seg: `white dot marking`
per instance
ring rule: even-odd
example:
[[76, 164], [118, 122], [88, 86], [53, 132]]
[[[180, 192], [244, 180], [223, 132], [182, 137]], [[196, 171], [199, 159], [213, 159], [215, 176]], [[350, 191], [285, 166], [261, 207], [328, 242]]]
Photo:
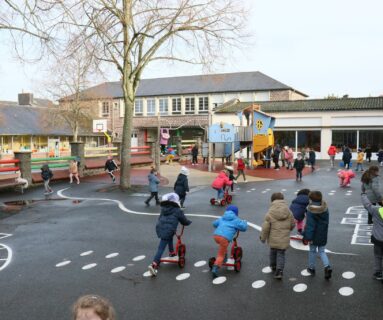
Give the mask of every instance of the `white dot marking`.
[[346, 279], [352, 279], [356, 276], [354, 272], [348, 271], [349, 272], [344, 272], [342, 275], [343, 278]]
[[252, 287], [255, 289], [263, 288], [261, 287], [265, 286], [266, 282], [263, 280], [260, 280], [253, 282], [252, 285]]
[[152, 275], [150, 271], [146, 271], [143, 275], [145, 277], [151, 277]]
[[136, 262], [139, 261], [144, 260], [146, 256], [144, 255], [139, 255], [141, 256], [134, 257], [132, 260]]
[[225, 281], [226, 283], [227, 278], [225, 276], [221, 276], [216, 278], [211, 282], [216, 285], [223, 284]]
[[122, 271], [126, 269], [126, 267], [124, 266], [119, 266], [121, 267], [117, 267], [111, 270], [111, 273], [117, 273]]
[[82, 267], [82, 270], [88, 270], [93, 268], [98, 265], [95, 263], [91, 263], [93, 264], [89, 264]]
[[262, 272], [268, 274], [266, 273], [271, 273], [272, 271], [271, 267], [269, 266], [265, 267], [262, 269]]
[[298, 293], [306, 291], [307, 287], [307, 285], [302, 283], [295, 285], [293, 288], [294, 291]]
[[311, 274], [306, 270], [308, 269], [305, 269], [301, 271], [301, 275], [307, 277], [307, 276], [311, 276]]
[[87, 251], [82, 253], [81, 252], [80, 256], [85, 256], [89, 255], [93, 253], [93, 251]]
[[190, 277], [190, 273], [183, 273], [179, 275], [176, 277], [176, 280], [180, 281], [188, 279]]
[[126, 265], [129, 267], [131, 267], [135, 265], [131, 263], [130, 263]]
[[119, 253], [113, 253], [106, 255], [105, 258], [110, 259], [108, 258], [113, 258], [119, 255]]
[[194, 264], [195, 267], [201, 267], [206, 265], [206, 261], [202, 260], [203, 261], [199, 261]]
[[61, 262], [57, 264], [56, 263], [56, 267], [61, 267], [69, 264], [72, 262], [70, 260], [66, 260], [66, 261]]
[[354, 292], [354, 290], [350, 287], [343, 287], [341, 288], [340, 288], [338, 292], [339, 292], [340, 295], [345, 296], [349, 296], [353, 294]]

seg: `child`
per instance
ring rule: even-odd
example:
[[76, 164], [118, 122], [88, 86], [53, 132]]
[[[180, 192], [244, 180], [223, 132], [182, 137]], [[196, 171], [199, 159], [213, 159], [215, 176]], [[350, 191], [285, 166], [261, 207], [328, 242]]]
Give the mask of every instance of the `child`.
[[224, 190], [226, 186], [231, 186], [233, 183], [228, 177], [225, 171], [221, 171], [215, 179], [212, 184], [212, 188], [216, 190], [217, 192], [217, 202], [220, 202], [224, 195]]
[[161, 212], [158, 221], [156, 225], [156, 232], [159, 239], [160, 237], [160, 241], [157, 252], [154, 258], [152, 263], [149, 267], [149, 270], [152, 276], [156, 276], [158, 272], [158, 268], [160, 264], [161, 257], [167, 245], [169, 249], [169, 256], [172, 257], [176, 256], [176, 252], [174, 252], [173, 241], [173, 237], [176, 232], [178, 224], [179, 223], [185, 226], [190, 225], [191, 221], [186, 218], [183, 212], [180, 208], [179, 196], [175, 193], [170, 193], [166, 194], [162, 197], [161, 208]]
[[15, 182], [19, 184], [20, 184], [21, 189], [21, 193], [25, 192], [24, 191], [24, 189], [27, 189], [29, 185], [28, 180], [23, 178], [22, 179], [21, 172], [19, 171], [17, 171], [17, 177], [15, 178]]
[[355, 177], [355, 173], [350, 169], [345, 169], [338, 172], [338, 176], [340, 180], [340, 187], [349, 187], [350, 185], [351, 179]]
[[105, 169], [108, 173], [112, 179], [112, 180], [114, 184], [116, 179], [113, 173], [114, 171], [118, 169], [118, 167], [115, 161], [114, 161], [112, 156], [109, 156], [105, 164]]
[[271, 205], [268, 212], [265, 217], [262, 228], [260, 239], [263, 243], [267, 240], [270, 247], [270, 266], [273, 271], [275, 271], [274, 278], [282, 280], [285, 261], [285, 252], [290, 243], [290, 232], [295, 226], [294, 218], [287, 204], [284, 200], [284, 195], [281, 193], [273, 193], [271, 197]]
[[324, 266], [324, 276], [326, 280], [330, 280], [332, 273], [332, 269], [329, 260], [325, 251], [325, 246], [327, 242], [329, 219], [329, 211], [326, 202], [322, 200], [322, 193], [319, 191], [311, 191], [309, 194], [310, 203], [307, 208], [305, 229], [303, 233], [303, 241], [310, 244], [309, 251], [309, 265], [307, 270], [311, 275], [315, 276], [315, 263], [317, 253], [319, 253], [321, 259]]
[[215, 279], [218, 275], [219, 269], [224, 261], [229, 243], [232, 241], [237, 231], [245, 232], [247, 229], [247, 222], [238, 218], [238, 208], [233, 205], [229, 205], [226, 210], [223, 216], [213, 222], [213, 225], [215, 229], [214, 234], [214, 238], [215, 242], [219, 245], [219, 247], [216, 259], [212, 268], [212, 274]]
[[335, 158], [337, 151], [336, 146], [333, 144], [331, 144], [330, 147], [329, 147], [327, 152], [330, 158], [331, 169], [332, 168], [334, 168], [335, 162]]
[[[383, 199], [382, 194], [380, 190], [379, 175], [379, 167], [377, 166], [370, 166], [366, 172], [364, 172], [361, 178], [362, 186], [362, 192], [367, 194], [367, 196], [369, 200], [373, 205], [378, 205], [383, 206]], [[369, 212], [368, 215], [368, 224], [372, 224], [372, 216]]]
[[234, 175], [234, 170], [232, 166], [225, 166], [226, 171], [227, 169], [229, 180], [233, 183], [229, 186], [231, 187], [231, 192], [234, 193], [234, 185], [236, 182]]
[[69, 168], [69, 172], [70, 184], [74, 183], [73, 182], [73, 176], [74, 176], [77, 182], [77, 184], [80, 184], [80, 182], [78, 174], [78, 165], [76, 161], [75, 160], [71, 160]]
[[150, 190], [151, 194], [147, 200], [146, 199], [145, 203], [148, 207], [150, 204], [149, 204], [152, 198], [155, 198], [157, 206], [158, 204], [159, 206], [160, 202], [158, 196], [158, 186], [160, 182], [159, 178], [157, 176], [158, 173], [155, 168], [152, 168], [148, 176], [149, 188], [149, 192]]
[[185, 209], [184, 204], [184, 200], [185, 202], [187, 192], [189, 192], [188, 180], [188, 176], [190, 173], [188, 169], [182, 165], [180, 174], [178, 176], [174, 186], [174, 192], [179, 195], [180, 200], [181, 208]]
[[293, 164], [292, 164], [294, 156], [292, 148], [286, 147], [288, 148], [284, 150], [285, 156], [286, 165], [286, 169], [294, 170], [293, 169]]
[[383, 149], [381, 148], [380, 148], [377, 154], [377, 158], [379, 159], [377, 159], [380, 166], [383, 166]]
[[172, 148], [170, 146], [167, 150], [168, 156], [167, 154], [165, 163], [171, 165], [173, 160], [175, 157], [175, 150]]
[[289, 209], [290, 209], [293, 214], [296, 224], [297, 229], [299, 234], [302, 234], [303, 229], [303, 225], [305, 217], [306, 209], [309, 203], [309, 197], [308, 197], [310, 190], [308, 189], [302, 189], [298, 192], [297, 196], [292, 202]]
[[246, 177], [244, 172], [245, 168], [245, 164], [242, 158], [242, 156], [240, 156], [237, 160], [237, 175], [235, 179], [236, 181], [241, 174], [242, 174], [243, 178], [244, 178], [244, 182], [247, 182]]
[[297, 159], [295, 159], [294, 163], [294, 167], [296, 170], [296, 181], [302, 181], [302, 172], [305, 166], [305, 162], [304, 161], [301, 153], [298, 153], [297, 155]]
[[316, 155], [314, 150], [313, 149], [309, 149], [309, 158], [308, 162], [311, 167], [312, 173], [315, 169], [315, 167], [314, 167], [316, 160]]
[[382, 268], [383, 256], [383, 208], [378, 206], [373, 206], [365, 193], [362, 193], [362, 201], [363, 205], [366, 209], [372, 216], [373, 224], [371, 239], [371, 241], [374, 245], [375, 270], [373, 277], [377, 280], [383, 280]]
[[81, 297], [80, 297], [72, 307], [73, 319], [76, 320], [115, 320], [115, 311], [113, 307], [110, 302], [100, 296], [94, 295], [86, 295]]
[[50, 187], [49, 185], [51, 178], [52, 180], [53, 175], [52, 171], [49, 168], [48, 164], [44, 164], [41, 169], [41, 176], [44, 182], [45, 192], [45, 194], [49, 194], [54, 192], [53, 191]]
[[359, 167], [363, 173], [364, 170], [363, 168], [364, 152], [361, 150], [363, 149], [358, 149], [356, 162], [357, 164], [355, 171], [359, 171]]

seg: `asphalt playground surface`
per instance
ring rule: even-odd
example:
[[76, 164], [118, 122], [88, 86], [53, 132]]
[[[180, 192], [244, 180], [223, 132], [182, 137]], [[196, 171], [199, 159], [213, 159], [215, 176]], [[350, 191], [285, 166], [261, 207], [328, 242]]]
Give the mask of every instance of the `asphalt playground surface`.
[[[43, 194], [43, 187], [36, 187], [21, 195], [10, 192], [0, 192], [0, 202], [23, 200], [36, 200], [25, 205], [10, 206], [8, 212], [0, 214], [0, 316], [0, 320], [47, 319], [71, 319], [70, 307], [79, 296], [90, 293], [104, 296], [112, 302], [117, 312], [117, 319], [351, 319], [378, 319], [383, 313], [383, 283], [373, 279], [373, 248], [368, 244], [369, 228], [365, 225], [368, 218], [360, 207], [360, 172], [352, 182], [350, 188], [343, 189], [338, 186], [336, 172], [322, 163], [315, 172], [304, 176], [302, 183], [291, 179], [255, 181], [237, 184], [233, 203], [239, 207], [240, 217], [252, 223], [247, 232], [240, 234], [238, 241], [244, 252], [241, 272], [220, 269], [222, 283], [214, 285], [207, 263], [209, 258], [215, 255], [217, 247], [212, 237], [213, 232], [212, 221], [224, 212], [224, 208], [210, 205], [208, 200], [216, 194], [208, 185], [194, 184], [185, 202], [185, 212], [193, 222], [185, 231], [183, 241], [187, 247], [185, 268], [181, 269], [175, 264], [161, 265], [157, 278], [146, 277], [147, 267], [151, 262], [158, 244], [155, 228], [159, 206], [145, 207], [144, 202], [148, 187], [138, 186], [127, 192], [122, 192], [107, 179], [85, 179], [79, 186], [62, 182], [51, 185], [56, 192], [47, 200]], [[261, 226], [273, 192], [283, 192], [289, 204], [300, 188], [321, 190], [330, 209], [330, 221], [328, 245], [330, 263], [334, 269], [331, 281], [324, 280], [322, 263], [318, 258], [316, 277], [303, 276], [301, 272], [307, 267], [308, 254], [301, 242], [293, 241], [286, 254], [286, 263], [283, 280], [275, 280], [268, 270], [268, 246], [260, 242], [257, 226]], [[171, 191], [171, 183], [160, 187], [160, 195]]]

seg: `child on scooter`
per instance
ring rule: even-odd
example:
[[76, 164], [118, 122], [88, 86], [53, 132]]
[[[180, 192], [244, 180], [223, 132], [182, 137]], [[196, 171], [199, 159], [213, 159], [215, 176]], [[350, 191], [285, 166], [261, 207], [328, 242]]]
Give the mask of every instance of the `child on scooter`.
[[215, 279], [218, 275], [218, 270], [222, 265], [225, 259], [226, 254], [228, 245], [233, 239], [237, 231], [245, 232], [247, 229], [247, 221], [238, 218], [238, 207], [233, 205], [229, 205], [226, 210], [223, 216], [213, 222], [213, 225], [215, 229], [214, 236], [214, 240], [219, 246], [219, 247], [216, 259], [212, 268], [212, 274]]
[[180, 203], [179, 196], [175, 193], [169, 193], [162, 196], [161, 208], [161, 212], [158, 221], [156, 225], [156, 232], [159, 239], [160, 237], [160, 241], [157, 252], [154, 258], [152, 263], [149, 267], [149, 270], [152, 276], [156, 276], [158, 272], [158, 268], [160, 264], [161, 257], [167, 245], [169, 249], [169, 256], [173, 257], [177, 255], [174, 251], [173, 241], [173, 237], [177, 229], [178, 223], [180, 223], [185, 226], [190, 225], [192, 222], [186, 218], [183, 212], [180, 207]]
[[231, 181], [230, 180], [225, 171], [221, 171], [213, 182], [211, 187], [217, 191], [217, 202], [220, 202], [224, 195], [224, 189], [226, 186], [230, 186], [234, 183]]

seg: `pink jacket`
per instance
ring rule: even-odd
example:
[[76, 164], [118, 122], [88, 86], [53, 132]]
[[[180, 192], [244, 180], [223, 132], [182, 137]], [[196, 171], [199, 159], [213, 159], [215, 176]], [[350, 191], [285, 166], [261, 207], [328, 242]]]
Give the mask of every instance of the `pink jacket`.
[[216, 189], [220, 189], [225, 187], [226, 186], [230, 186], [232, 183], [227, 176], [224, 171], [221, 171], [217, 177], [213, 182], [212, 184], [212, 188]]

